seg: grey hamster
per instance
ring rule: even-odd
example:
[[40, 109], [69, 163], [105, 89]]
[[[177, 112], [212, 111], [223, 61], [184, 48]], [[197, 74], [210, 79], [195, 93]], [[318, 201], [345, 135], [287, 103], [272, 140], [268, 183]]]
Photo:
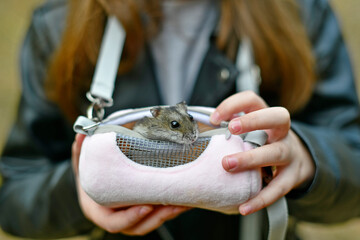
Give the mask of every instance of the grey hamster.
[[177, 143], [182, 144], [192, 144], [197, 140], [199, 133], [198, 125], [191, 115], [187, 111], [187, 106], [185, 102], [180, 102], [174, 106], [166, 107], [155, 106], [150, 111], [153, 117], [145, 117], [139, 120], [134, 126], [133, 130], [139, 133], [145, 137], [149, 139], [156, 140], [168, 141]]

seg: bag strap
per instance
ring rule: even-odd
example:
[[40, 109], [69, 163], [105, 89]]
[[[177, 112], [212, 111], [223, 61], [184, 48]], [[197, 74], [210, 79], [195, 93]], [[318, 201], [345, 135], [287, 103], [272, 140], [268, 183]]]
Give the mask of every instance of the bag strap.
[[[90, 91], [87, 96], [92, 103], [88, 111], [88, 118], [94, 120], [89, 122], [83, 118], [80, 120], [89, 125], [96, 124], [103, 119], [104, 112], [104, 107], [112, 105], [112, 97], [114, 89], [115, 81], [126, 35], [124, 28], [115, 16], [109, 16], [100, 49], [99, 57], [96, 65], [95, 72], [91, 86]], [[259, 85], [261, 81], [259, 67], [254, 63], [251, 42], [248, 38], [244, 38], [239, 46], [236, 65], [240, 71], [236, 84], [238, 91], [251, 90], [258, 93]], [[287, 207], [285, 197], [283, 197], [267, 208], [268, 213], [269, 229], [268, 240], [277, 240], [284, 239], [287, 226]], [[240, 236], [244, 239], [248, 239], [255, 240], [260, 239], [259, 228], [261, 224], [260, 212], [243, 217], [242, 222]]]
[[87, 94], [88, 98], [92, 103], [88, 112], [88, 118], [93, 119], [102, 120], [104, 113], [104, 107], [111, 106], [113, 102], [112, 98], [113, 94], [116, 77], [121, 56], [126, 36], [126, 32], [120, 22], [115, 16], [109, 16], [105, 29], [95, 70], [90, 90]]
[[281, 198], [271, 205], [267, 207], [267, 211], [269, 223], [269, 227], [268, 240], [272, 240], [285, 239], [288, 221], [288, 212], [287, 203], [285, 197]]
[[[268, 219], [269, 226], [267, 240], [278, 240], [285, 239], [286, 231], [287, 227], [288, 217], [287, 205], [285, 197], [282, 197], [274, 203], [266, 208]], [[263, 222], [263, 217], [264, 215], [262, 211], [259, 211], [244, 217], [243, 216], [240, 222], [240, 230], [239, 239], [242, 240], [246, 239], [247, 240], [258, 240], [262, 239], [262, 233], [259, 228]]]
[[[255, 63], [253, 56], [252, 47], [250, 39], [245, 36], [239, 46], [236, 61], [236, 65], [240, 72], [239, 76], [237, 77], [236, 84], [237, 91], [251, 90], [259, 94], [259, 86], [261, 82], [260, 68]], [[268, 240], [278, 240], [285, 239], [286, 229], [287, 231], [288, 213], [287, 203], [285, 197], [282, 197], [276, 202], [266, 208], [267, 212], [269, 227]], [[247, 216], [242, 216], [240, 223], [240, 231], [239, 238], [242, 239], [259, 240], [262, 238], [261, 231], [259, 231], [259, 227], [263, 223], [262, 216], [262, 212], [259, 211]], [[255, 147], [263, 146], [267, 138], [265, 131], [254, 131], [248, 133], [243, 140], [250, 143]]]
[[261, 81], [260, 69], [255, 63], [254, 65], [252, 46], [250, 39], [246, 37], [243, 37], [242, 41], [239, 45], [237, 54], [236, 63], [237, 68], [240, 72], [237, 78], [236, 83], [236, 89], [238, 93], [245, 90], [249, 90], [253, 91], [258, 94], [259, 92], [259, 88]]

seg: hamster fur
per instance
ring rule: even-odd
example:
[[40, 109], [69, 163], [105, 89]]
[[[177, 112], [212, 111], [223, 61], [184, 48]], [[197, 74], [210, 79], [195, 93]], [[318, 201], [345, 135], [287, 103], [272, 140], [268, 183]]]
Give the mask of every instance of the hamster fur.
[[145, 117], [139, 120], [134, 126], [133, 130], [139, 133], [145, 137], [149, 139], [156, 140], [168, 141], [188, 145], [193, 143], [197, 140], [199, 133], [198, 125], [191, 115], [187, 111], [187, 106], [185, 102], [181, 102], [173, 106], [167, 107], [163, 107], [157, 106], [151, 109], [150, 111], [153, 117]]

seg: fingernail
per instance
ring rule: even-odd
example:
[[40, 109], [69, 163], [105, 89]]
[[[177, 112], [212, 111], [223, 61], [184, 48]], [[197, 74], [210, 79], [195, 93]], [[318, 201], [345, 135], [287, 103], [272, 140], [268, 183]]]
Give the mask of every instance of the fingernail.
[[252, 208], [250, 205], [243, 205], [241, 206], [240, 207], [240, 214], [244, 215], [248, 215], [250, 212], [251, 214]]
[[227, 170], [226, 168], [227, 171], [231, 171], [235, 169], [237, 167], [238, 163], [237, 159], [232, 157], [225, 157], [226, 166]]
[[236, 133], [240, 132], [242, 127], [241, 126], [240, 121], [232, 121], [231, 123], [230, 121], [229, 128], [230, 128], [232, 133]]
[[214, 112], [213, 113], [210, 118], [211, 123], [216, 124], [214, 125], [218, 125], [219, 124], [221, 120], [220, 119], [220, 114], [216, 111]]
[[139, 214], [143, 216], [144, 215], [146, 215], [152, 211], [152, 207], [148, 206], [144, 206], [140, 208], [139, 213]]

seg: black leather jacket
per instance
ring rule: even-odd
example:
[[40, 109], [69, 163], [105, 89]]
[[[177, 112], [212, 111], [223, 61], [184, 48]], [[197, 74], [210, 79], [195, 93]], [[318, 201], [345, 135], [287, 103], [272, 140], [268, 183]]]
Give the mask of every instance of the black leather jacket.
[[[0, 192], [0, 224], [5, 231], [19, 236], [51, 238], [69, 236], [90, 231], [94, 226], [83, 216], [78, 203], [70, 159], [71, 147], [74, 137], [71, 124], [67, 122], [58, 108], [48, 101], [45, 95], [43, 86], [49, 59], [60, 40], [67, 8], [65, 0], [51, 0], [35, 11], [21, 54], [21, 72], [23, 89], [17, 119], [7, 143], [0, 162], [0, 169], [4, 179]], [[303, 12], [303, 17], [316, 57], [319, 80], [309, 103], [304, 110], [292, 117], [292, 128], [301, 138], [309, 150], [316, 164], [316, 174], [311, 186], [303, 192], [292, 192], [287, 196], [290, 214], [302, 220], [320, 222], [338, 222], [360, 215], [360, 113], [350, 61], [334, 14], [326, 0], [298, 0]], [[212, 46], [209, 50], [204, 61], [189, 105], [217, 106], [222, 100], [235, 92], [235, 78], [238, 73], [233, 64]], [[168, 228], [178, 239], [237, 239], [239, 217], [202, 210], [192, 210], [167, 223]], [[117, 80], [114, 100], [116, 104], [106, 112], [127, 108], [163, 104], [158, 91], [149, 53], [145, 52], [133, 70]], [[220, 79], [220, 71], [224, 68], [228, 69], [230, 73], [228, 80]], [[157, 239], [156, 233], [152, 233], [147, 237]]]

